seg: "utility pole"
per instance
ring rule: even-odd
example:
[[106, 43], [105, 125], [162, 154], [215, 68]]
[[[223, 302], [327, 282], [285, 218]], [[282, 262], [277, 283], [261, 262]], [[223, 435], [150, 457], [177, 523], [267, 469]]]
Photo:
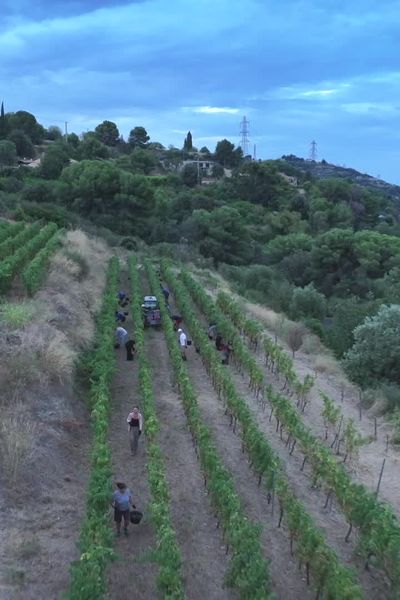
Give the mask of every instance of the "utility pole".
[[317, 144], [315, 140], [311, 141], [310, 154], [309, 156], [310, 160], [316, 162], [317, 160], [318, 155], [317, 148]]
[[66, 120], [65, 122], [65, 139], [67, 140], [68, 132], [67, 125], [68, 127], [68, 123]]
[[241, 122], [241, 126], [240, 133], [241, 137], [240, 146], [242, 150], [244, 156], [248, 155], [249, 137], [249, 126], [250, 122], [247, 120], [246, 116], [244, 116], [242, 121]]
[[253, 161], [256, 161], [257, 160], [256, 155], [256, 146], [254, 143], [253, 150]]

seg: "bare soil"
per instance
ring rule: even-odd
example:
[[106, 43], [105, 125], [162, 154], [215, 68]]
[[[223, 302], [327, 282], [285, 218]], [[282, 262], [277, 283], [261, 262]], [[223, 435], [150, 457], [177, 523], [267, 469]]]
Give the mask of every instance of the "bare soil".
[[[362, 409], [360, 420], [359, 395], [357, 388], [344, 378], [326, 373], [319, 373], [315, 371], [313, 357], [300, 350], [295, 354], [294, 369], [301, 379], [307, 374], [316, 376], [316, 381], [310, 395], [310, 401], [303, 416], [306, 423], [320, 439], [324, 439], [324, 427], [321, 415], [323, 404], [319, 391], [320, 389], [339, 405], [345, 420], [350, 418], [354, 419], [355, 425], [367, 442], [359, 449], [359, 456], [347, 465], [353, 479], [375, 493], [384, 458], [386, 460], [378, 497], [390, 503], [400, 517], [400, 450], [388, 442], [392, 433], [392, 427], [383, 416], [377, 418], [373, 407], [369, 410]], [[256, 318], [263, 320], [268, 314], [268, 310], [261, 306], [246, 302], [246, 307]], [[288, 348], [283, 339], [278, 339], [279, 343], [290, 353]], [[375, 419], [377, 419], [377, 440], [374, 439]], [[273, 338], [273, 333], [265, 327], [265, 332]], [[258, 360], [263, 360], [261, 355]], [[329, 443], [334, 440], [330, 438]]]
[[60, 386], [54, 386], [45, 391], [31, 391], [31, 407], [26, 416], [39, 422], [39, 436], [40, 453], [35, 453], [34, 459], [24, 467], [23, 477], [17, 487], [12, 487], [4, 481], [0, 488], [1, 521], [0, 538], [0, 600], [36, 600], [40, 598], [58, 599], [68, 586], [69, 578], [69, 564], [78, 558], [76, 543], [85, 503], [87, 476], [87, 459], [90, 434], [87, 424], [88, 416], [83, 402], [66, 396], [66, 391]]
[[[30, 451], [20, 457], [18, 472], [14, 482], [9, 476], [4, 458], [7, 454], [1, 455], [0, 490], [0, 600], [16, 600], [59, 599], [68, 587], [70, 563], [80, 557], [76, 545], [85, 508], [91, 437], [86, 399], [86, 385], [72, 379], [75, 374], [74, 361], [80, 351], [87, 347], [94, 330], [94, 316], [104, 285], [105, 272], [104, 265], [110, 253], [101, 241], [90, 239], [83, 233], [77, 230], [67, 232], [63, 242], [64, 246], [52, 259], [46, 283], [30, 302], [35, 307], [30, 322], [19, 328], [12, 323], [0, 322], [0, 392], [1, 424], [11, 422], [5, 420], [5, 414], [22, 419], [13, 424], [9, 438], [28, 445]], [[78, 265], [66, 256], [65, 249], [79, 253], [88, 268], [81, 279]], [[12, 293], [8, 295], [7, 302], [14, 303], [26, 299], [17, 277]], [[34, 435], [28, 440], [23, 424], [32, 424]], [[19, 453], [11, 446], [12, 457]]]

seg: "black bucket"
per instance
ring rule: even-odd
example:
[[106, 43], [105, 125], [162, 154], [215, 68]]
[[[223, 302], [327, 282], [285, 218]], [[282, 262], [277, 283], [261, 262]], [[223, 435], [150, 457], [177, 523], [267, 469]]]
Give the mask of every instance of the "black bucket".
[[142, 519], [143, 515], [143, 513], [137, 510], [131, 510], [130, 513], [130, 522], [134, 524], [139, 524]]

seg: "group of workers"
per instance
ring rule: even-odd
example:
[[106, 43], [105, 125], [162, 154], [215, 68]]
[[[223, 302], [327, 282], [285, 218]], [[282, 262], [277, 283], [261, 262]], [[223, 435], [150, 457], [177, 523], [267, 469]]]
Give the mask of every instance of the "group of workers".
[[[130, 338], [127, 330], [120, 324], [125, 322], [127, 317], [129, 313], [126, 311], [122, 311], [117, 309], [115, 312], [115, 317], [117, 325], [115, 332], [116, 341], [115, 344], [115, 348], [118, 348], [124, 345], [127, 353], [126, 360], [131, 361], [134, 359], [135, 343], [134, 339]], [[118, 305], [121, 307], [127, 307], [130, 301], [123, 290], [117, 293]]]
[[[112, 506], [114, 510], [114, 519], [116, 526], [116, 535], [120, 537], [122, 520], [124, 524], [124, 534], [128, 536], [128, 529], [130, 522], [131, 508], [136, 508], [133, 502], [133, 493], [124, 482], [117, 482], [115, 491], [112, 496]], [[125, 292], [120, 290], [117, 295], [117, 299], [119, 308], [115, 312], [115, 317], [117, 325], [115, 332], [116, 339], [115, 348], [125, 346], [128, 361], [132, 361], [134, 357], [135, 346], [135, 342], [129, 335], [127, 330], [122, 325], [126, 320], [129, 313], [119, 309], [128, 307], [130, 301]], [[127, 418], [131, 454], [136, 455], [138, 450], [139, 438], [143, 430], [143, 417], [136, 405], [129, 414]]]
[[[119, 538], [121, 532], [122, 519], [124, 522], [124, 534], [128, 536], [128, 529], [130, 522], [131, 508], [137, 508], [133, 503], [133, 493], [124, 482], [119, 482], [115, 484], [117, 489], [113, 492], [111, 505], [114, 509], [114, 519], [116, 526], [116, 534]], [[129, 414], [127, 418], [131, 453], [133, 456], [137, 454], [139, 438], [143, 430], [143, 417], [139, 410], [139, 408], [135, 406]]]
[[[112, 505], [114, 509], [114, 520], [116, 524], [116, 534], [120, 537], [122, 520], [124, 523], [124, 534], [128, 536], [128, 530], [130, 519], [131, 507], [136, 508], [133, 502], [133, 494], [124, 482], [118, 482], [112, 497]], [[116, 348], [124, 345], [127, 352], [127, 360], [134, 360], [135, 343], [121, 323], [125, 323], [128, 312], [116, 310], [115, 315], [117, 326], [115, 331], [116, 337]], [[129, 414], [127, 418], [131, 455], [137, 455], [139, 439], [143, 429], [143, 417], [136, 405]], [[208, 323], [207, 334], [209, 339], [215, 342], [216, 350], [222, 353], [222, 364], [228, 365], [233, 348], [231, 341], [224, 341], [222, 336], [218, 331], [215, 323]], [[170, 315], [174, 325], [174, 329], [177, 333], [182, 359], [187, 361], [187, 348], [192, 344], [182, 327], [183, 319], [179, 314]], [[129, 299], [124, 292], [120, 291], [117, 296], [119, 307], [124, 308], [129, 305]], [[160, 283], [161, 290], [168, 310], [169, 310], [169, 290]]]

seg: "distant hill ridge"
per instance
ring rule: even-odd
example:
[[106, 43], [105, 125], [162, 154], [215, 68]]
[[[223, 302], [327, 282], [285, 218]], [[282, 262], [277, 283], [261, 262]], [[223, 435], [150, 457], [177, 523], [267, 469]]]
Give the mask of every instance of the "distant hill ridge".
[[380, 179], [367, 174], [361, 173], [354, 169], [336, 165], [323, 161], [319, 162], [300, 158], [294, 155], [284, 155], [281, 160], [304, 172], [310, 173], [315, 178], [320, 179], [341, 178], [353, 182], [370, 189], [384, 193], [394, 199], [400, 200], [400, 186], [388, 183]]

